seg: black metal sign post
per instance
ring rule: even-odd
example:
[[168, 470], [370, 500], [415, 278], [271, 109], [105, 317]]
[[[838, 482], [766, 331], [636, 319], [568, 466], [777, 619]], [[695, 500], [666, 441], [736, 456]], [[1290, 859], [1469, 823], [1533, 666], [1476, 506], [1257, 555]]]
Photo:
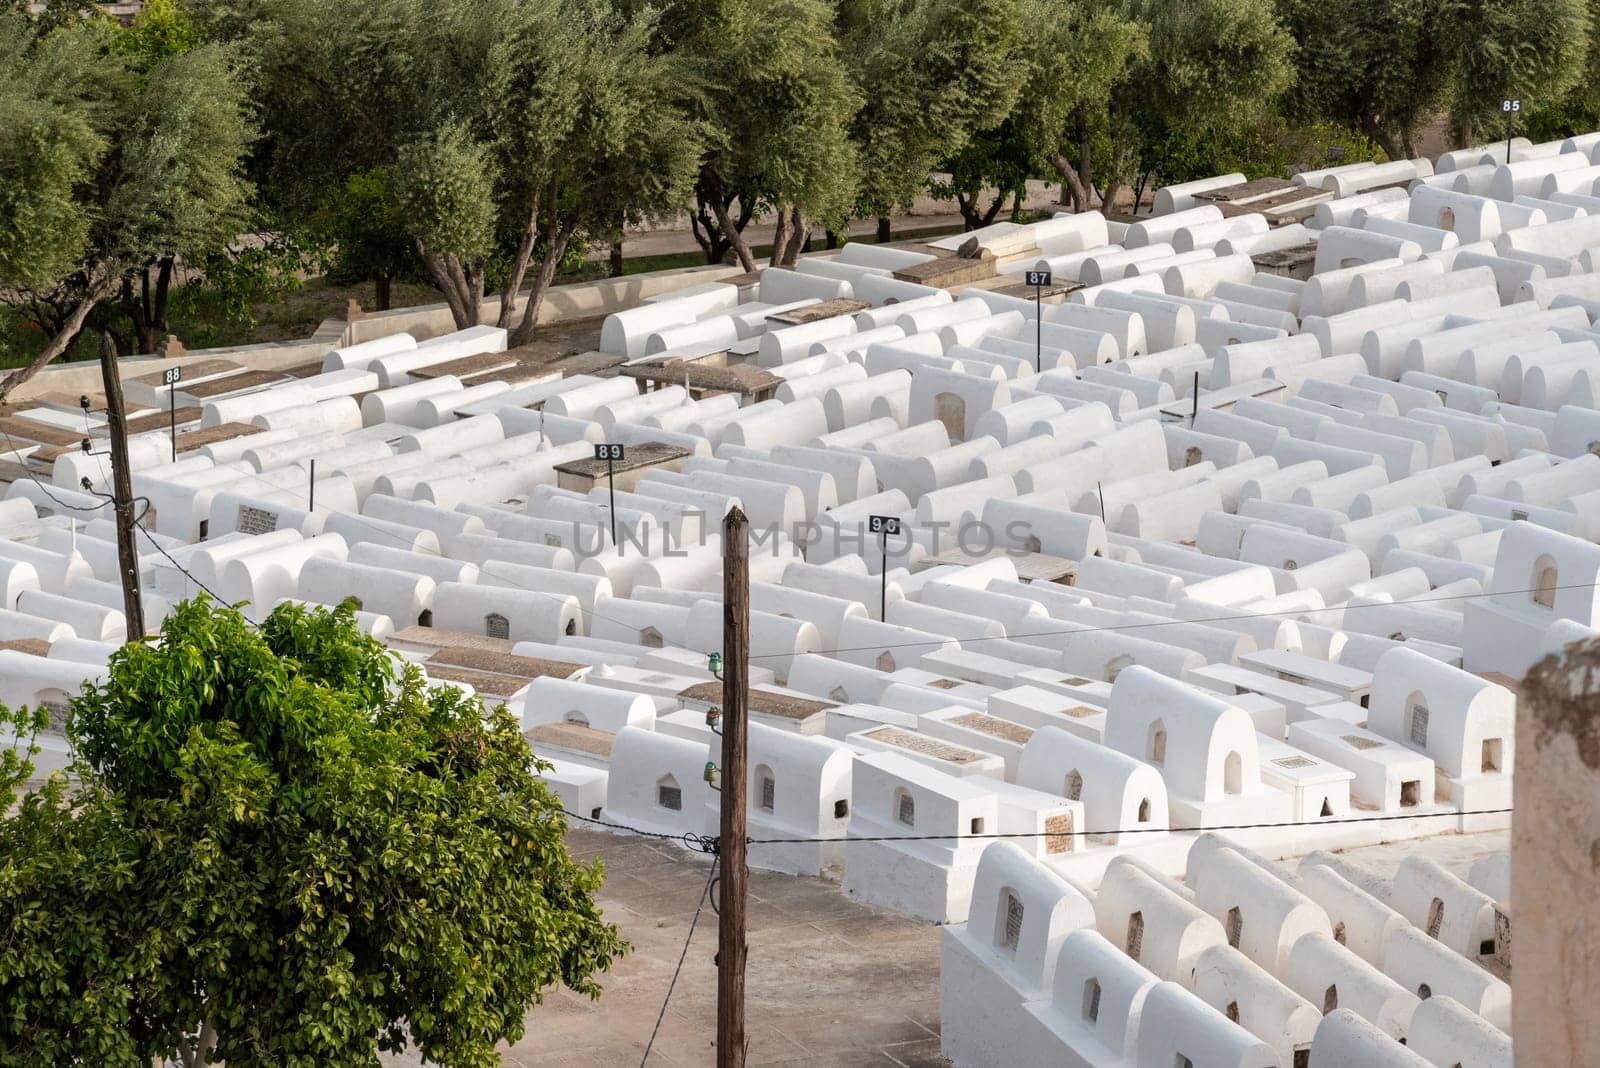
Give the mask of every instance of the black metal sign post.
[[618, 443], [597, 443], [594, 447], [594, 459], [607, 461], [608, 485], [610, 501], [610, 524], [613, 543], [620, 555], [621, 551], [617, 541], [615, 502], [614, 463], [625, 458], [625, 445]]
[[1036, 314], [1036, 373], [1042, 373], [1042, 288], [1052, 285], [1052, 272], [1048, 270], [1030, 270], [1025, 273], [1025, 284], [1033, 286], [1035, 290]]
[[1506, 160], [1508, 166], [1512, 161], [1512, 145], [1515, 116], [1521, 111], [1522, 103], [1520, 99], [1504, 99], [1502, 103], [1502, 112], [1506, 116], [1507, 128], [1507, 137]]
[[180, 382], [182, 375], [181, 367], [167, 368], [163, 373], [163, 384], [169, 389], [169, 409], [171, 448], [171, 457], [174, 463], [177, 459], [176, 448], [176, 435], [175, 402], [176, 385]]
[[887, 538], [891, 535], [898, 536], [901, 531], [900, 518], [891, 516], [873, 515], [869, 517], [869, 532], [880, 535], [880, 552], [881, 556], [880, 577], [880, 622], [886, 622], [887, 550]]

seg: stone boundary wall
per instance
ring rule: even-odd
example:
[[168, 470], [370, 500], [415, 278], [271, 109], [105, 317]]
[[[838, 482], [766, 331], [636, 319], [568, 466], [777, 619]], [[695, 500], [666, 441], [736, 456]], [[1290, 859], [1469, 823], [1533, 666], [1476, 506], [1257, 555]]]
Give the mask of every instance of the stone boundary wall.
[[[421, 341], [456, 329], [447, 305], [440, 303], [370, 313], [351, 323], [342, 318], [326, 319], [308, 339], [186, 351], [182, 356], [169, 359], [153, 355], [132, 356], [119, 362], [124, 378], [171, 366], [183, 366], [210, 359], [230, 359], [250, 369], [271, 370], [297, 365], [323, 356], [330, 349], [407, 331]], [[546, 294], [538, 320], [543, 324], [598, 317], [635, 306], [645, 298], [742, 274], [738, 265], [687, 267], [553, 287]], [[53, 364], [16, 389], [10, 399], [14, 404], [49, 393], [79, 394], [101, 390], [103, 384], [98, 360]], [[500, 298], [485, 297], [480, 320], [492, 324], [499, 315]]]

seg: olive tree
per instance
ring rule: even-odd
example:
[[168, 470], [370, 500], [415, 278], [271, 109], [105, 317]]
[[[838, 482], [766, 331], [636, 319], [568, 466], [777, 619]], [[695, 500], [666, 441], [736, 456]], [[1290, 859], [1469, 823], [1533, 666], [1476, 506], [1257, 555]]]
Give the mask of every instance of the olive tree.
[[533, 332], [544, 297], [574, 239], [587, 235], [607, 239], [622, 225], [677, 211], [689, 192], [701, 139], [677, 101], [686, 77], [682, 60], [653, 48], [657, 15], [647, 8], [629, 15], [601, 0], [283, 0], [265, 7], [261, 23], [247, 23], [252, 36], [259, 31], [273, 176], [292, 215], [312, 216], [341, 195], [352, 175], [380, 171], [387, 176], [396, 212], [460, 328], [479, 324], [488, 292], [500, 295], [497, 323], [510, 331], [513, 344], [525, 343]]
[[1023, 55], [1027, 77], [1012, 118], [1032, 157], [1043, 161], [1059, 175], [1079, 210], [1087, 210], [1097, 203], [1091, 139], [1104, 125], [1112, 90], [1126, 77], [1132, 64], [1147, 57], [1147, 29], [1116, 9], [1084, 1], [1063, 5], [1050, 0], [1031, 0], [1029, 24], [1036, 30], [1026, 38]]
[[728, 244], [746, 271], [757, 268], [753, 250], [731, 211], [736, 200], [749, 217], [767, 208], [777, 216], [771, 263], [793, 264], [814, 221], [837, 226], [847, 217], [854, 203], [858, 162], [848, 128], [862, 101], [840, 57], [832, 4], [824, 0], [727, 0], [713, 8], [704, 8], [676, 50], [693, 64], [697, 75], [687, 96], [701, 123], [702, 139], [695, 193], [700, 208], [715, 224], [715, 238]]
[[[0, 1063], [139, 1066], [174, 1057], [184, 1064], [371, 1066], [378, 1052], [414, 1047], [427, 1061], [464, 1067], [497, 1064], [496, 1045], [524, 1034], [526, 1012], [555, 983], [598, 997], [597, 977], [626, 946], [593, 901], [601, 867], [574, 863], [563, 842], [564, 819], [513, 719], [450, 687], [433, 688], [357, 628], [351, 611], [280, 606], [260, 627], [201, 598], [178, 606], [156, 642], [128, 644], [113, 656], [108, 676], [71, 701], [66, 729], [73, 745], [72, 781], [59, 775], [19, 796], [33, 769], [12, 750], [0, 750], [0, 783], [10, 804], [0, 820]], [[47, 717], [20, 713], [6, 716], [29, 739]]]
[[1143, 133], [1161, 127], [1215, 131], [1235, 130], [1269, 110], [1293, 81], [1293, 40], [1279, 23], [1270, 0], [1123, 0], [1121, 16], [1144, 30], [1146, 45], [1111, 88], [1109, 103], [1110, 158], [1104, 201], [1113, 204], [1120, 186], [1137, 173]]
[[963, 149], [974, 134], [1000, 124], [1016, 102], [1026, 71], [1017, 54], [1024, 38], [1020, 0], [854, 0], [840, 5], [838, 19], [842, 53], [861, 95], [862, 104], [849, 129], [861, 164], [857, 211], [879, 218], [879, 241], [889, 240], [888, 213], [911, 203], [927, 186], [929, 174], [947, 159]]
[[[48, 339], [30, 363], [0, 380], [0, 398], [68, 350], [97, 307], [117, 296], [130, 307], [134, 285], [148, 286], [151, 266], [198, 260], [227, 247], [246, 220], [251, 187], [243, 171], [252, 133], [246, 89], [232, 49], [219, 44], [174, 45], [164, 33], [141, 39], [106, 19], [68, 20], [51, 28], [20, 14], [0, 12], [0, 300], [25, 309], [43, 328]], [[149, 339], [147, 330], [121, 345], [125, 350]]]
[[1446, 104], [1451, 84], [1451, 25], [1456, 5], [1448, 0], [1279, 0], [1279, 11], [1285, 25], [1297, 40], [1296, 81], [1286, 99], [1288, 113], [1299, 119], [1336, 121], [1376, 141], [1392, 159], [1412, 156], [1415, 136]]
[[1477, 131], [1486, 125], [1497, 132], [1502, 100], [1515, 97], [1529, 107], [1555, 104], [1585, 77], [1590, 20], [1586, 0], [1460, 0], [1452, 5], [1447, 40], [1452, 60], [1449, 112], [1460, 147], [1476, 143]]

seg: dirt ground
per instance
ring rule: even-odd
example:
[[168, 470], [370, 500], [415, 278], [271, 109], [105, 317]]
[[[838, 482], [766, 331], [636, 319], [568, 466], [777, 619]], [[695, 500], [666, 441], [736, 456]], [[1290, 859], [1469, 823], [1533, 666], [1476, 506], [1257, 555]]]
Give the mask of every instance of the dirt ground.
[[[747, 980], [748, 1064], [843, 1068], [930, 1068], [947, 1064], [939, 1054], [939, 928], [862, 905], [821, 880], [752, 872]], [[607, 876], [598, 900], [633, 945], [633, 952], [614, 966], [597, 1003], [559, 990], [529, 1015], [527, 1037], [505, 1052], [507, 1068], [614, 1068], [639, 1064], [706, 881], [710, 860], [669, 843], [576, 830], [567, 837], [576, 858], [602, 857]], [[702, 912], [648, 1064], [657, 1068], [701, 1068], [714, 1063], [717, 917], [708, 905]], [[420, 1064], [414, 1057], [387, 1058], [393, 1068]]]

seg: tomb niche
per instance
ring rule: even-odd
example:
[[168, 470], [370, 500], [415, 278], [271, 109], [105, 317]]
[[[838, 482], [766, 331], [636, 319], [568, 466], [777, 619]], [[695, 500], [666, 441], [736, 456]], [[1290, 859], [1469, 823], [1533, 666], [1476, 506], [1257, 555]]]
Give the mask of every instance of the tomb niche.
[[775, 776], [772, 768], [764, 763], [756, 767], [754, 776], [756, 801], [759, 808], [770, 812], [775, 810]]
[[996, 943], [1000, 948], [1015, 952], [1019, 945], [1024, 913], [1024, 906], [1015, 891], [1008, 888], [1001, 893], [1001, 906], [996, 925]]
[[1138, 961], [1142, 950], [1142, 940], [1144, 925], [1142, 910], [1136, 910], [1129, 916], [1127, 936], [1125, 946], [1125, 952], [1128, 957], [1136, 962]]
[[1532, 603], [1547, 609], [1553, 609], [1558, 583], [1558, 569], [1553, 557], [1548, 554], [1542, 554], [1534, 561], [1529, 586]]
[[1165, 760], [1167, 737], [1167, 733], [1163, 720], [1157, 719], [1152, 722], [1148, 729], [1148, 741], [1147, 746], [1148, 762], [1156, 766], [1164, 766]]
[[955, 392], [939, 392], [934, 399], [934, 408], [935, 418], [943, 424], [952, 440], [960, 441], [965, 439], [966, 400]]
[[1426, 699], [1421, 691], [1414, 691], [1407, 697], [1405, 713], [1405, 736], [1419, 747], [1427, 747], [1429, 711]]
[[1224, 792], [1229, 795], [1239, 795], [1242, 791], [1242, 755], [1236, 751], [1230, 751], [1224, 761]]
[[895, 804], [894, 809], [895, 819], [900, 823], [908, 827], [915, 827], [915, 801], [909, 792], [903, 788], [898, 788], [895, 793]]

